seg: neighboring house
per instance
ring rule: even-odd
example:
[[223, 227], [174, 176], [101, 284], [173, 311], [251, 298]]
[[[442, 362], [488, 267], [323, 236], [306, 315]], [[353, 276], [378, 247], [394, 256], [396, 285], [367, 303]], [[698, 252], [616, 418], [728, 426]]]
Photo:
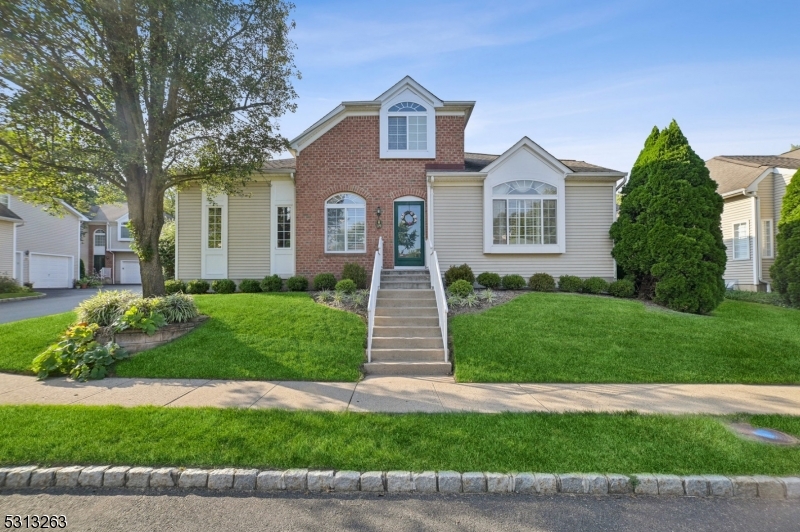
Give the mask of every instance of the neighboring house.
[[384, 241], [384, 269], [426, 268], [430, 259], [428, 245], [435, 247], [442, 269], [467, 262], [475, 272], [518, 273], [527, 277], [538, 272], [615, 279], [615, 268], [608, 231], [615, 216], [615, 186], [626, 174], [576, 160], [559, 160], [526, 137], [500, 155], [464, 153], [464, 131], [476, 102], [441, 100], [408, 76], [374, 100], [344, 102], [289, 143], [294, 159], [272, 161], [246, 186], [245, 195], [208, 197], [198, 186], [180, 191], [176, 201], [176, 276], [183, 279], [260, 278], [272, 274], [313, 276], [327, 271], [340, 276], [344, 263], [357, 262], [370, 272], [380, 236]]
[[792, 177], [800, 167], [800, 148], [780, 155], [770, 156], [717, 156], [706, 162], [711, 176], [719, 185], [717, 192], [725, 199], [721, 223], [728, 259], [724, 278], [728, 286], [750, 291], [771, 290], [770, 268], [774, 262], [776, 251], [776, 233], [785, 190]]
[[16, 267], [16, 239], [17, 227], [23, 223], [22, 219], [7, 207], [11, 198], [6, 194], [0, 194], [0, 276], [10, 277], [16, 279], [18, 275]]
[[105, 204], [91, 207], [88, 216], [87, 229], [82, 241], [81, 257], [85, 264], [87, 276], [93, 273], [99, 274], [105, 282], [113, 284], [141, 284], [140, 268], [138, 256], [130, 249], [132, 238], [127, 224], [128, 220], [128, 209], [127, 204]]
[[21, 219], [16, 222], [16, 244], [12, 246], [14, 251], [14, 262], [12, 270], [16, 279], [21, 283], [32, 283], [35, 288], [71, 288], [75, 279], [79, 277], [79, 270], [81, 223], [87, 219], [74, 208], [63, 202], [64, 212], [60, 214], [53, 214], [41, 207], [25, 203], [13, 195], [0, 194], [0, 203]]

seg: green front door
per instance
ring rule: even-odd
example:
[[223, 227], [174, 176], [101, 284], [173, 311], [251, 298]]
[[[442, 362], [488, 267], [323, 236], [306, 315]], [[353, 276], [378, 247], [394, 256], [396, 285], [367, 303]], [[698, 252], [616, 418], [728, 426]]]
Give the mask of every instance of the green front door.
[[424, 267], [425, 263], [424, 250], [425, 227], [424, 222], [424, 201], [403, 201], [394, 203], [394, 216], [395, 266], [415, 266]]

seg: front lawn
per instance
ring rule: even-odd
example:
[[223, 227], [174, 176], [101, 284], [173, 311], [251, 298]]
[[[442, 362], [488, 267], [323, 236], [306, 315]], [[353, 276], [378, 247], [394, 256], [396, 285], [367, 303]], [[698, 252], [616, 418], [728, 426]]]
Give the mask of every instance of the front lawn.
[[560, 293], [531, 293], [481, 313], [458, 316], [451, 320], [456, 378], [461, 382], [731, 383], [800, 383], [800, 312], [773, 306], [726, 300], [709, 316], [689, 315], [661, 309], [638, 301]]
[[31, 373], [30, 367], [32, 360], [49, 346], [57, 341], [66, 328], [75, 321], [76, 317], [72, 311], [38, 318], [34, 318], [2, 324], [0, 324], [0, 371], [15, 373]]
[[354, 381], [360, 378], [359, 366], [364, 362], [366, 326], [357, 315], [317, 304], [305, 293], [268, 293], [213, 295], [194, 296], [201, 313], [208, 315], [212, 318], [189, 334], [166, 345], [143, 352], [117, 365], [115, 374], [124, 377], [234, 379], [279, 380]]
[[[373, 414], [298, 412], [275, 410], [140, 408], [69, 406], [0, 406], [0, 464], [119, 464], [152, 466], [289, 468], [298, 467], [362, 470], [416, 470], [579, 472], [656, 473], [690, 474], [694, 473], [795, 475], [800, 473], [800, 448], [771, 446], [739, 439], [718, 420], [711, 417], [584, 413], [578, 414]], [[776, 416], [748, 416], [745, 420], [800, 436], [800, 418]]]

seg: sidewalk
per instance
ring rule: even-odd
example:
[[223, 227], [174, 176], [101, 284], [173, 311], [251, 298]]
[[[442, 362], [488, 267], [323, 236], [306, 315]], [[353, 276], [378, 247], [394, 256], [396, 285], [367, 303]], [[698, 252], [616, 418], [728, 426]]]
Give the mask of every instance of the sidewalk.
[[451, 377], [372, 377], [357, 383], [179, 380], [109, 378], [99, 381], [79, 383], [62, 378], [41, 382], [30, 376], [0, 374], [0, 404], [64, 404], [137, 406], [271, 408], [330, 411], [371, 412], [447, 412], [470, 411], [487, 413], [514, 412], [624, 411], [635, 410], [644, 413], [693, 413], [726, 414], [742, 412], [800, 415], [800, 386], [634, 384], [456, 384]]

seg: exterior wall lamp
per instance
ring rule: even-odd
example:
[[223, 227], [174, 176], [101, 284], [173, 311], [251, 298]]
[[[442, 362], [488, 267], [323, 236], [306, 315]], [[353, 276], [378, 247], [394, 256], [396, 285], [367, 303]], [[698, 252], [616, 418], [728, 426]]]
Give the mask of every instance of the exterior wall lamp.
[[382, 222], [381, 218], [382, 214], [382, 210], [380, 206], [379, 205], [376, 209], [375, 213], [377, 217], [376, 224], [376, 226], [379, 230], [382, 226]]

